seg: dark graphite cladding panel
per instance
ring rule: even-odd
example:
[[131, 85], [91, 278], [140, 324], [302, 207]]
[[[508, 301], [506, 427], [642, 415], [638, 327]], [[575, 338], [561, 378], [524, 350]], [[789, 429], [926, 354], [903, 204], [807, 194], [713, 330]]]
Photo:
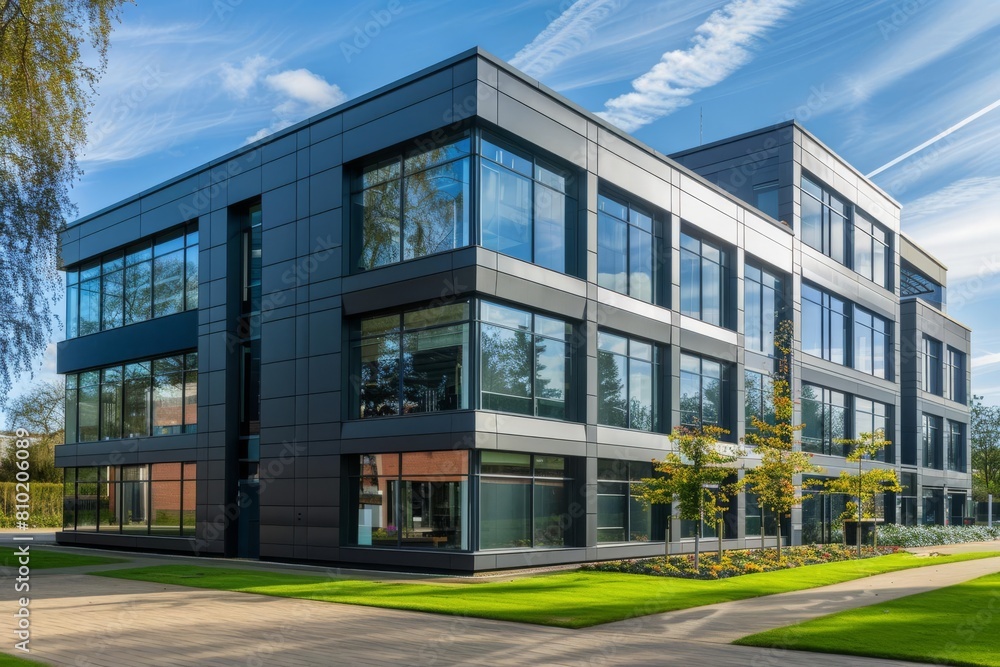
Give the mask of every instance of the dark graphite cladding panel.
[[[714, 524], [701, 527], [632, 501], [631, 488], [670, 447], [667, 434], [678, 425], [719, 424], [736, 443], [758, 417], [766, 420], [774, 337], [782, 320], [798, 318], [792, 373], [805, 447], [835, 477], [846, 465], [835, 439], [882, 427], [894, 443], [880, 462], [904, 473], [905, 492], [884, 502], [887, 521], [958, 521], [970, 483], [967, 452], [969, 331], [944, 315], [944, 268], [899, 234], [899, 205], [793, 121], [664, 157], [481, 50], [473, 49], [295, 125], [71, 225], [61, 236], [61, 268], [67, 271], [68, 337], [58, 347], [58, 369], [67, 376], [67, 443], [57, 450], [57, 464], [67, 469], [66, 519], [60, 542], [238, 557], [464, 571], [658, 555], [668, 537], [675, 552], [691, 551], [695, 532], [717, 541]], [[725, 513], [721, 538], [725, 548], [761, 546], [778, 525], [752, 495], [742, 494]], [[783, 520], [788, 541], [840, 540], [832, 524], [841, 508], [826, 501], [804, 505]], [[939, 364], [940, 387], [921, 389], [923, 368]], [[916, 284], [939, 284], [933, 304], [911, 291]], [[937, 340], [940, 354], [926, 355], [923, 339]]]

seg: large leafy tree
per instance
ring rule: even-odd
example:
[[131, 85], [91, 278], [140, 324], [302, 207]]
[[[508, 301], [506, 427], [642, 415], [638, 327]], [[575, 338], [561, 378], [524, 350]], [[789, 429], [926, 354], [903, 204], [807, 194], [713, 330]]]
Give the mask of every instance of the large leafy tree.
[[[64, 391], [61, 383], [50, 381], [35, 384], [25, 393], [13, 400], [7, 418], [7, 429], [12, 432], [22, 428], [29, 433], [29, 455], [31, 480], [37, 482], [62, 482], [62, 471], [56, 468], [54, 462], [54, 446], [64, 443]], [[16, 467], [16, 448], [9, 447], [0, 463], [0, 481], [15, 481]]]
[[[0, 0], [0, 322], [0, 405], [5, 403], [15, 378], [32, 368], [33, 361], [46, 345], [52, 329], [52, 310], [60, 286], [55, 262], [56, 236], [74, 210], [67, 192], [78, 171], [76, 153], [85, 142], [87, 113], [97, 80], [103, 72], [112, 24], [124, 0]], [[90, 49], [86, 54], [91, 63], [85, 62], [83, 48], [89, 41]]]
[[744, 439], [745, 444], [750, 445], [760, 458], [760, 462], [754, 467], [746, 471], [743, 478], [738, 483], [741, 488], [756, 495], [760, 506], [776, 515], [777, 555], [781, 558], [781, 521], [798, 504], [810, 495], [801, 493], [801, 487], [795, 484], [795, 477], [807, 473], [822, 472], [821, 468], [811, 462], [811, 454], [795, 449], [795, 434], [805, 426], [792, 424], [794, 404], [791, 391], [790, 377], [791, 345], [793, 330], [791, 321], [786, 320], [780, 324], [775, 336], [775, 344], [777, 355], [777, 367], [771, 375], [771, 389], [770, 406], [773, 410], [774, 417], [773, 421], [753, 416]]
[[719, 442], [728, 432], [716, 426], [706, 425], [697, 428], [677, 427], [669, 436], [677, 451], [668, 452], [662, 461], [654, 462], [654, 469], [663, 476], [644, 479], [633, 487], [632, 495], [645, 504], [667, 504], [677, 501], [679, 508], [679, 516], [683, 519], [699, 522], [699, 527], [695, 534], [695, 568], [699, 568], [700, 546], [700, 521], [706, 517], [714, 517], [728, 506], [730, 491], [724, 483], [734, 472], [733, 465], [737, 460], [737, 456], [723, 449]]
[[1000, 498], [1000, 407], [984, 405], [982, 396], [974, 396], [972, 406], [970, 444], [971, 442], [974, 494], [977, 500], [986, 501], [989, 493]]

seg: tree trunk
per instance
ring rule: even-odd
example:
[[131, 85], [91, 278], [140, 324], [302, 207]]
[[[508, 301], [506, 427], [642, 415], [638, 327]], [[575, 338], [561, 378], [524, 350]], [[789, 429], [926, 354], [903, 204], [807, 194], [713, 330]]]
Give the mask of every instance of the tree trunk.
[[723, 558], [723, 546], [722, 542], [723, 538], [723, 522], [720, 518], [717, 523], [718, 549], [718, 562], [721, 566]]
[[695, 546], [694, 567], [696, 571], [699, 571], [700, 542], [700, 529], [696, 532], [695, 541]]

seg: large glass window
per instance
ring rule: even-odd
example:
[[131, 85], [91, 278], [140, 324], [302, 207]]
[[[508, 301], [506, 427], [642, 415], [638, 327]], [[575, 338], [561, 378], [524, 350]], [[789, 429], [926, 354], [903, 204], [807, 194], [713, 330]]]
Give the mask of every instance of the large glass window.
[[354, 362], [358, 379], [356, 415], [361, 418], [462, 409], [468, 408], [469, 364], [469, 302], [460, 302], [396, 314], [364, 318], [356, 329], [353, 347]]
[[690, 316], [718, 326], [727, 326], [728, 295], [726, 287], [727, 279], [727, 254], [719, 245], [681, 233], [681, 270], [680, 281], [682, 314]]
[[352, 202], [355, 217], [360, 223], [359, 268], [366, 269], [424, 256], [467, 245], [469, 241], [470, 139], [467, 134], [441, 145], [417, 150], [406, 155], [399, 155], [365, 167], [356, 182]]
[[122, 367], [117, 366], [101, 370], [101, 391], [100, 438], [104, 440], [121, 438], [123, 422], [122, 417], [122, 392], [123, 372]]
[[597, 543], [640, 541], [644, 542], [652, 539], [652, 507], [637, 501], [632, 495], [633, 487], [643, 479], [653, 477], [652, 462], [625, 461], [614, 459], [598, 459], [597, 514]]
[[925, 468], [943, 469], [941, 421], [941, 417], [931, 415], [923, 413], [922, 420], [923, 464]]
[[801, 398], [801, 410], [803, 427], [801, 441], [803, 451], [839, 456], [847, 456], [847, 448], [834, 441], [847, 438], [847, 399], [845, 394], [822, 387], [803, 383]]
[[196, 493], [196, 463], [169, 462], [145, 465], [111, 466], [66, 469], [64, 488], [64, 508], [63, 531], [92, 531], [163, 536], [193, 535], [195, 531]]
[[625, 200], [601, 194], [598, 198], [598, 284], [602, 286], [647, 302], [654, 302], [654, 259], [655, 255], [654, 222], [651, 215]]
[[461, 450], [442, 451], [354, 455], [347, 457], [351, 485], [350, 544], [361, 546], [469, 550], [469, 475], [469, 452]]
[[197, 353], [184, 354], [66, 375], [66, 442], [79, 442], [138, 437], [197, 431]]
[[571, 460], [565, 457], [504, 452], [482, 451], [480, 455], [480, 549], [522, 548], [555, 548], [573, 545], [571, 530], [572, 522], [567, 521], [572, 478], [569, 468]]
[[[777, 537], [777, 522], [775, 513], [762, 507], [756, 494], [748, 492], [744, 494], [745, 500], [745, 537]], [[790, 518], [784, 517], [782, 525], [782, 533], [783, 539], [787, 539], [790, 534]]]
[[95, 370], [81, 373], [77, 376], [78, 396], [78, 415], [77, 420], [78, 428], [77, 441], [82, 442], [90, 442], [99, 440], [100, 410], [99, 404], [100, 390], [100, 371]]
[[655, 428], [654, 389], [655, 347], [649, 343], [604, 332], [598, 332], [598, 422], [606, 425], [650, 431]]
[[890, 345], [889, 324], [886, 319], [859, 307], [855, 306], [853, 326], [854, 334], [853, 361], [853, 367], [858, 370], [882, 378], [890, 378], [888, 360], [890, 356]]
[[849, 210], [846, 202], [803, 175], [801, 181], [801, 228], [800, 237], [803, 242], [842, 264], [847, 264], [845, 260], [849, 226]]
[[802, 348], [805, 353], [840, 364], [846, 364], [848, 314], [846, 302], [807, 284], [802, 283]]
[[570, 172], [540, 159], [528, 152], [485, 133], [480, 137], [480, 211], [481, 243], [486, 248], [561, 272], [573, 273], [575, 269], [572, 260], [574, 256], [576, 203], [570, 190]]
[[744, 293], [745, 335], [745, 347], [749, 349], [771, 355], [775, 354], [774, 337], [783, 309], [783, 291], [781, 279], [767, 270], [748, 263], [745, 267]]
[[198, 237], [197, 224], [193, 223], [129, 247], [124, 251], [111, 252], [81, 268], [67, 271], [67, 338], [86, 335], [198, 307]]
[[721, 362], [682, 352], [680, 362], [680, 399], [681, 425], [691, 428], [696, 428], [705, 425], [725, 426], [726, 367]]
[[[889, 441], [893, 440], [890, 421], [891, 408], [887, 404], [858, 397], [854, 397], [854, 438], [859, 439], [862, 433], [869, 433], [873, 434], [881, 430], [885, 439]], [[893, 446], [889, 445], [881, 450], [880, 455], [881, 460], [890, 463], [894, 463]]]
[[481, 405], [482, 409], [516, 413], [567, 420], [567, 394], [571, 377], [570, 344], [571, 326], [564, 321], [493, 303], [480, 302], [480, 347]]
[[949, 420], [948, 423], [948, 436], [947, 457], [946, 466], [949, 471], [966, 472], [966, 452], [965, 423]]
[[855, 216], [854, 233], [854, 268], [856, 272], [880, 286], [885, 288], [889, 288], [889, 266], [891, 262], [891, 257], [889, 247], [889, 234], [882, 226], [870, 220], [858, 212]]
[[929, 337], [924, 336], [923, 341], [923, 372], [921, 380], [921, 387], [923, 391], [938, 395], [942, 395], [942, 380], [941, 382], [942, 371], [941, 362], [942, 346], [941, 342]]
[[181, 432], [183, 424], [184, 356], [178, 357], [167, 357], [152, 361], [152, 431], [154, 435], [176, 434]]
[[[721, 519], [723, 528], [722, 535], [723, 539], [732, 539], [738, 537], [738, 509], [737, 505], [738, 499], [735, 493], [731, 492], [724, 504], [720, 501], [721, 511], [715, 516], [706, 515], [702, 521], [684, 519], [680, 520], [680, 535], [681, 539], [694, 538], [700, 524], [702, 538], [718, 538], [718, 523]], [[734, 474], [727, 477], [722, 484], [722, 488], [732, 488], [738, 477]]]
[[747, 433], [756, 432], [757, 428], [754, 426], [753, 417], [767, 424], [774, 424], [776, 419], [773, 402], [773, 384], [770, 376], [762, 373], [745, 370], [744, 377], [745, 407], [745, 429]]
[[966, 384], [965, 371], [965, 354], [951, 347], [947, 347], [944, 358], [943, 387], [943, 396], [947, 399], [965, 404], [966, 400], [965, 388]]

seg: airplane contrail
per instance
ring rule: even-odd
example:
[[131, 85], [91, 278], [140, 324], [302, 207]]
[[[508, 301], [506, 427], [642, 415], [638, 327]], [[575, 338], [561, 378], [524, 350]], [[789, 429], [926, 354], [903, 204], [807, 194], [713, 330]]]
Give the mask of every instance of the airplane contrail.
[[866, 178], [871, 178], [889, 168], [908, 158], [918, 152], [944, 138], [990, 111], [1000, 106], [1000, 99], [955, 124], [927, 141], [901, 155], [866, 175]]

